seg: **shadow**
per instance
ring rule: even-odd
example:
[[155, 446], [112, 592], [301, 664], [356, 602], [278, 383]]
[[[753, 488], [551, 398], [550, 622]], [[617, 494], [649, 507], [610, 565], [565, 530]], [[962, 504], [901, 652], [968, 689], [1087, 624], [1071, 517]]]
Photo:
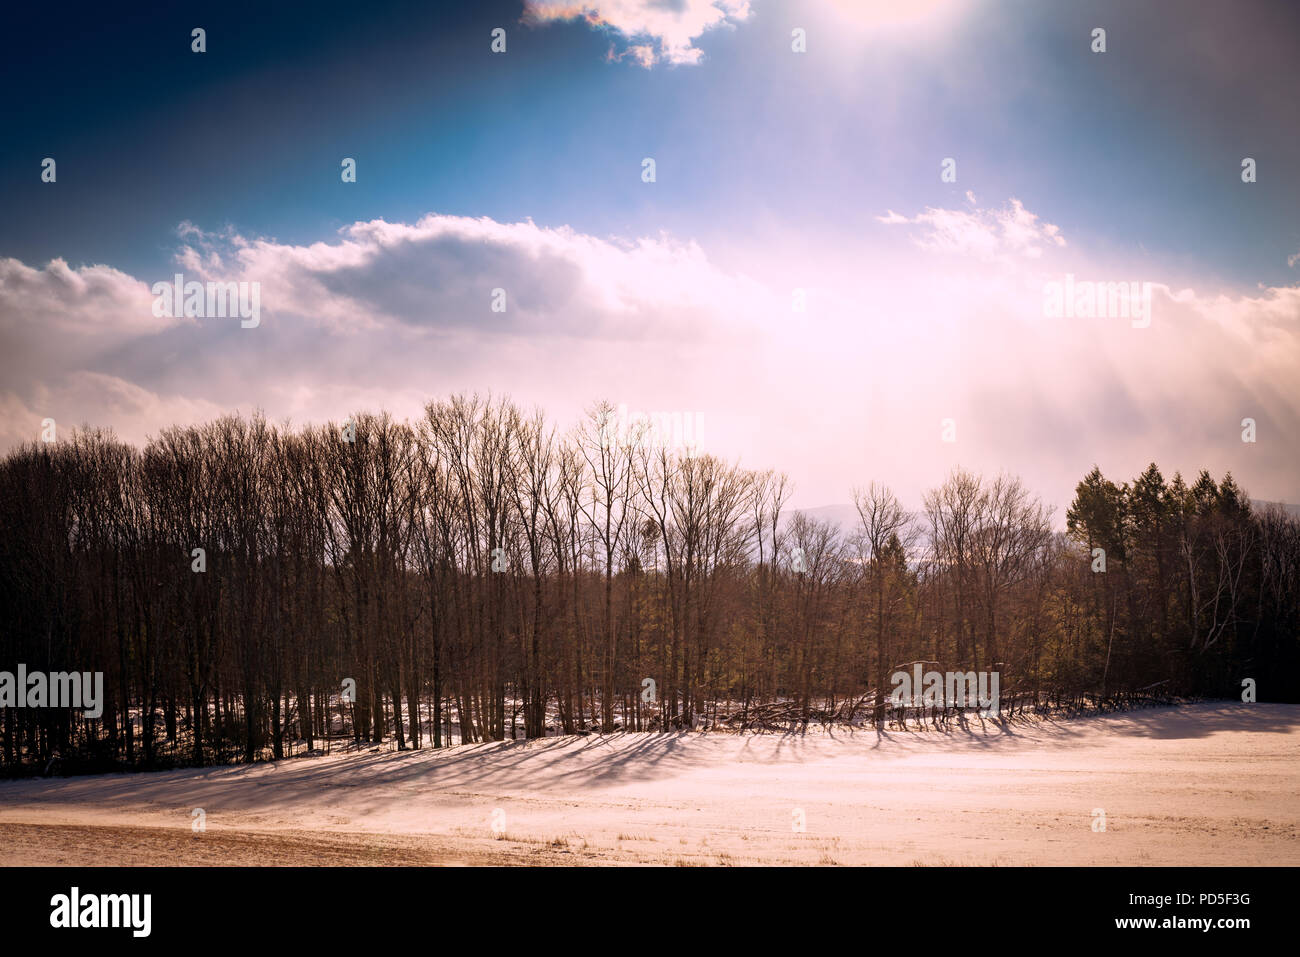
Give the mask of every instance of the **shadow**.
[[[452, 748], [321, 756], [245, 765], [60, 779], [30, 779], [0, 783], [0, 805], [45, 805], [54, 815], [61, 804], [111, 812], [115, 808], [171, 813], [187, 826], [191, 808], [255, 815], [340, 814], [352, 819], [417, 805], [422, 797], [463, 793], [479, 798], [517, 799], [522, 789], [554, 793], [667, 780], [696, 770], [739, 764], [770, 765], [773, 773], [809, 761], [846, 761], [857, 767], [878, 753], [891, 757], [958, 751], [981, 753], [1027, 746], [1052, 749], [1097, 744], [1100, 734], [1157, 739], [1197, 739], [1236, 733], [1292, 735], [1300, 729], [1300, 705], [1210, 702], [1067, 719], [1002, 721], [971, 716], [948, 730], [895, 730], [852, 727], [766, 734], [731, 732], [621, 732], [463, 745]], [[769, 779], [760, 769], [757, 780]]]

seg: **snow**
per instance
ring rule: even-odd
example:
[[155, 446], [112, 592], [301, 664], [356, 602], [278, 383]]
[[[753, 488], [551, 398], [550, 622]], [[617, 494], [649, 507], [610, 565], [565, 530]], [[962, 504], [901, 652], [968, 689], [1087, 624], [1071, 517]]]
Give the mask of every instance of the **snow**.
[[[344, 863], [981, 864], [1300, 865], [1300, 705], [1209, 703], [1069, 720], [999, 724], [978, 721], [955, 732], [811, 731], [807, 734], [635, 733], [470, 745], [436, 751], [340, 754], [245, 766], [0, 783], [0, 863]], [[205, 831], [191, 830], [194, 808], [204, 809]]]

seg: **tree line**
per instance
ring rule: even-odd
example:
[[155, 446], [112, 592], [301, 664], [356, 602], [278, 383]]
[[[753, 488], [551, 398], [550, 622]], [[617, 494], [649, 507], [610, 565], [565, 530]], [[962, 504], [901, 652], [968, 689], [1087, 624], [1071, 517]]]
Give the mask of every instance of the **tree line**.
[[0, 463], [0, 599], [4, 604], [0, 670], [103, 672], [105, 703], [98, 719], [74, 709], [4, 708], [0, 755], [9, 770], [171, 766], [273, 758], [338, 745], [422, 747], [567, 733], [761, 726], [766, 719], [890, 722], [890, 673], [919, 661], [949, 670], [999, 670], [1004, 710], [1080, 700], [1111, 703], [1133, 694], [1236, 696], [1249, 677], [1267, 700], [1298, 700], [1300, 522], [1277, 509], [1256, 510], [1230, 477], [1165, 480], [1154, 464], [1131, 483], [1114, 484], [1095, 469], [1079, 483], [1064, 532], [1054, 530], [1050, 510], [1016, 478], [954, 471], [911, 514], [888, 488], [875, 482], [855, 491], [852, 529], [790, 509], [788, 477], [665, 445], [651, 432], [617, 428], [614, 408], [600, 402], [568, 433], [505, 400], [463, 395], [430, 403], [415, 423], [373, 414], [297, 429], [254, 415], [166, 429], [139, 449], [95, 428], [13, 449]]

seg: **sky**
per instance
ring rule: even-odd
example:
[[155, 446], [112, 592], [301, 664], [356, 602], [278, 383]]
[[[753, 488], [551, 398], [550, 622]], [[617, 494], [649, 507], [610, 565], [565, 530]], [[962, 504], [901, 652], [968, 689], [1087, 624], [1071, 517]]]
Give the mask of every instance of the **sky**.
[[[260, 409], [277, 422], [341, 421], [362, 408], [415, 418], [426, 401], [460, 391], [505, 395], [570, 427], [595, 400], [683, 417], [707, 451], [791, 475], [800, 507], [846, 502], [855, 486], [885, 482], [911, 507], [953, 467], [1018, 474], [1062, 515], [1077, 482], [1095, 464], [1118, 481], [1156, 461], [1166, 473], [1231, 472], [1254, 498], [1300, 502], [1300, 106], [1300, 7], [1288, 2], [995, 2], [991, 0], [541, 0], [375, 3], [205, 4], [12, 10], [0, 47], [0, 449], [38, 438], [48, 416], [62, 429], [89, 423], [141, 443], [167, 425]], [[258, 283], [260, 314], [255, 328], [228, 317], [158, 315], [153, 285], [183, 280]], [[1048, 306], [1065, 283], [1133, 283], [1149, 291], [1147, 321]]]

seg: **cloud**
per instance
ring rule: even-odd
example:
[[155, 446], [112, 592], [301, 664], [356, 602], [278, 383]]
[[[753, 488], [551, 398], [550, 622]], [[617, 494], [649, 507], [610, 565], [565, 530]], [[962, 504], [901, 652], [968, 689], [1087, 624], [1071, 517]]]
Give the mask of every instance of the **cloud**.
[[[359, 334], [379, 328], [399, 328], [415, 335], [470, 331], [498, 336], [632, 340], [655, 337], [681, 339], [736, 334], [735, 316], [742, 315], [767, 294], [759, 284], [742, 276], [726, 275], [714, 267], [696, 244], [664, 236], [631, 240], [602, 239], [565, 228], [540, 228], [530, 221], [510, 224], [483, 219], [428, 214], [413, 225], [378, 220], [353, 224], [341, 230], [341, 242], [296, 246], [230, 236], [231, 250], [222, 257], [210, 248], [215, 238], [203, 236], [207, 251], [186, 245], [177, 256], [203, 279], [261, 280], [264, 307], [343, 334]], [[496, 289], [505, 291], [505, 311], [495, 313], [491, 307]], [[230, 262], [235, 270], [208, 270], [211, 262]]]
[[1042, 255], [1044, 248], [1066, 246], [1065, 239], [1057, 225], [1039, 221], [1039, 216], [1026, 209], [1019, 199], [1011, 198], [1005, 206], [998, 208], [980, 208], [974, 194], [968, 191], [966, 197], [970, 209], [948, 209], [929, 207], [911, 219], [888, 209], [886, 216], [877, 216], [876, 221], [888, 225], [918, 225], [926, 228], [913, 240], [920, 248], [932, 252], [991, 260], [1010, 255], [1036, 259]]
[[[679, 408], [668, 398], [717, 376], [709, 367], [720, 350], [743, 358], [749, 340], [779, 308], [771, 293], [755, 280], [715, 267], [698, 245], [665, 236], [608, 240], [562, 228], [429, 214], [413, 224], [372, 221], [352, 223], [332, 241], [292, 245], [182, 224], [174, 267], [138, 279], [104, 266], [70, 267], [60, 259], [39, 270], [14, 260], [0, 260], [0, 367], [4, 373], [0, 406], [7, 414], [0, 445], [35, 437], [42, 419], [109, 426], [134, 442], [172, 421], [190, 422], [232, 410], [264, 409], [272, 418], [340, 419], [361, 406], [415, 415], [429, 398], [455, 391], [509, 392], [534, 399], [566, 415], [601, 397], [655, 409]], [[189, 281], [257, 282], [261, 292], [261, 324], [243, 329], [238, 319], [153, 317], [150, 286], [178, 271]], [[498, 288], [504, 292], [504, 312], [492, 310]]]
[[592, 27], [614, 35], [621, 50], [611, 46], [608, 58], [612, 60], [629, 59], [648, 69], [658, 62], [677, 65], [699, 63], [703, 52], [693, 43], [707, 31], [745, 21], [750, 15], [749, 0], [586, 0], [580, 3], [569, 0], [525, 0], [524, 19], [539, 24], [555, 21], [583, 20]]
[[[923, 241], [869, 256], [857, 248], [773, 249], [739, 258], [726, 270], [698, 244], [666, 235], [633, 239], [598, 237], [568, 229], [433, 214], [414, 223], [356, 222], [322, 241], [294, 244], [184, 226], [173, 265], [138, 278], [102, 265], [72, 267], [58, 259], [42, 269], [0, 259], [0, 449], [38, 436], [41, 419], [106, 426], [136, 443], [165, 426], [260, 408], [273, 420], [338, 422], [361, 408], [415, 418], [429, 399], [461, 391], [512, 395], [525, 408], [540, 406], [563, 429], [598, 397], [642, 410], [702, 415], [708, 449], [751, 465], [788, 470], [804, 505], [840, 501], [854, 484], [882, 479], [912, 504], [955, 463], [987, 471], [1012, 470], [1060, 506], [1094, 462], [1122, 479], [1155, 460], [1165, 468], [1231, 470], [1255, 497], [1296, 502], [1300, 459], [1300, 397], [1292, 384], [1300, 359], [1300, 287], [1217, 295], [1154, 284], [1150, 328], [1134, 328], [1128, 319], [1045, 318], [1043, 285], [1068, 269], [1084, 280], [1125, 279], [1072, 249], [1069, 267], [1022, 251], [1059, 247], [1058, 235], [1013, 201], [998, 209], [955, 210], [957, 227], [930, 211], [906, 220]], [[181, 269], [187, 279], [260, 282], [262, 324], [245, 330], [237, 319], [154, 318], [149, 285]], [[978, 256], [937, 262], [932, 249], [942, 241]], [[1239, 422], [1249, 416], [1258, 422], [1258, 444], [1241, 443]], [[950, 416], [958, 423], [958, 443], [940, 442], [939, 421]], [[792, 308], [791, 285], [809, 288], [806, 311]], [[490, 309], [496, 288], [506, 290], [506, 312]], [[978, 242], [950, 239], [964, 230], [988, 237]], [[1002, 268], [989, 270], [985, 255], [1001, 256]]]

